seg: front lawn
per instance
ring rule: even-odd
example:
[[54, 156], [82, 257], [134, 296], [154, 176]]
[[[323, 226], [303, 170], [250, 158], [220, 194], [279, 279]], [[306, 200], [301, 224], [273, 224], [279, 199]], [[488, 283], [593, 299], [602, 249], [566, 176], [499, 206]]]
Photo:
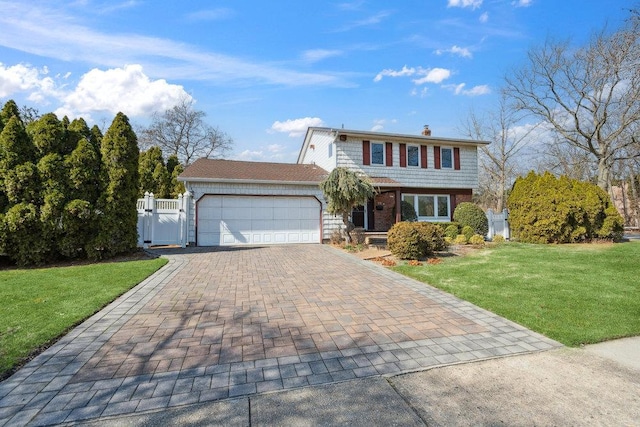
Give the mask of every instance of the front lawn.
[[441, 264], [417, 266], [399, 265], [393, 270], [432, 285], [569, 346], [573, 346], [640, 334], [640, 241], [616, 244], [534, 245], [511, 243], [472, 252], [465, 256], [444, 258]]
[[49, 345], [63, 334], [139, 283], [166, 263], [166, 259], [159, 259], [118, 262], [107, 262], [77, 266], [6, 270], [0, 272], [0, 380], [9, 374], [30, 355]]

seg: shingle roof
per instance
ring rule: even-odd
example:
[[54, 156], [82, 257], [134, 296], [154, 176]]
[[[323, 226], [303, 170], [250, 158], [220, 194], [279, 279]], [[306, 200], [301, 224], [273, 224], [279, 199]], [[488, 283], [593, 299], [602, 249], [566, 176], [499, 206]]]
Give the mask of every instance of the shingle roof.
[[374, 185], [380, 185], [384, 186], [387, 185], [396, 186], [401, 184], [397, 181], [391, 178], [385, 177], [369, 177], [369, 181]]
[[226, 181], [265, 181], [282, 182], [319, 183], [328, 176], [328, 172], [316, 165], [241, 161], [214, 159], [198, 159], [181, 173], [179, 177], [181, 181], [187, 181], [191, 179], [199, 180]]

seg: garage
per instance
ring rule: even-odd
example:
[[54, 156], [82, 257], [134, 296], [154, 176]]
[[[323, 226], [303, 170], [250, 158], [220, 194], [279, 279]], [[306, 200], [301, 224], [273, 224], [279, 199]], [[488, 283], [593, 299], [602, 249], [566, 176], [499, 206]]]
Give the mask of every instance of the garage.
[[321, 202], [314, 196], [247, 196], [225, 195], [204, 195], [197, 203], [197, 246], [219, 246], [269, 244], [315, 243], [321, 243]]

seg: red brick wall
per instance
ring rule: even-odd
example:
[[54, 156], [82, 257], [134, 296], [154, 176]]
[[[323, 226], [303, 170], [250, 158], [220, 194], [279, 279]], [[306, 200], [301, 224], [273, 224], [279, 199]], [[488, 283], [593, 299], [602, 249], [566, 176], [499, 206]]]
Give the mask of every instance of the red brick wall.
[[[375, 196], [374, 203], [374, 231], [388, 231], [394, 223], [395, 217], [394, 218], [395, 204], [395, 192], [385, 192]], [[377, 206], [382, 206], [382, 210], [378, 210]]]

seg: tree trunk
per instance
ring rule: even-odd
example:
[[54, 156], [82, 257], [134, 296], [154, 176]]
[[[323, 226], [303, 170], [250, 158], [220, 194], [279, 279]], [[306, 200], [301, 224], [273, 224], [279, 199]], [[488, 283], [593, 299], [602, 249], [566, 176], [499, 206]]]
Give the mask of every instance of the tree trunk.
[[609, 194], [610, 186], [610, 179], [611, 169], [607, 162], [605, 158], [600, 158], [598, 162], [598, 170], [597, 185]]

